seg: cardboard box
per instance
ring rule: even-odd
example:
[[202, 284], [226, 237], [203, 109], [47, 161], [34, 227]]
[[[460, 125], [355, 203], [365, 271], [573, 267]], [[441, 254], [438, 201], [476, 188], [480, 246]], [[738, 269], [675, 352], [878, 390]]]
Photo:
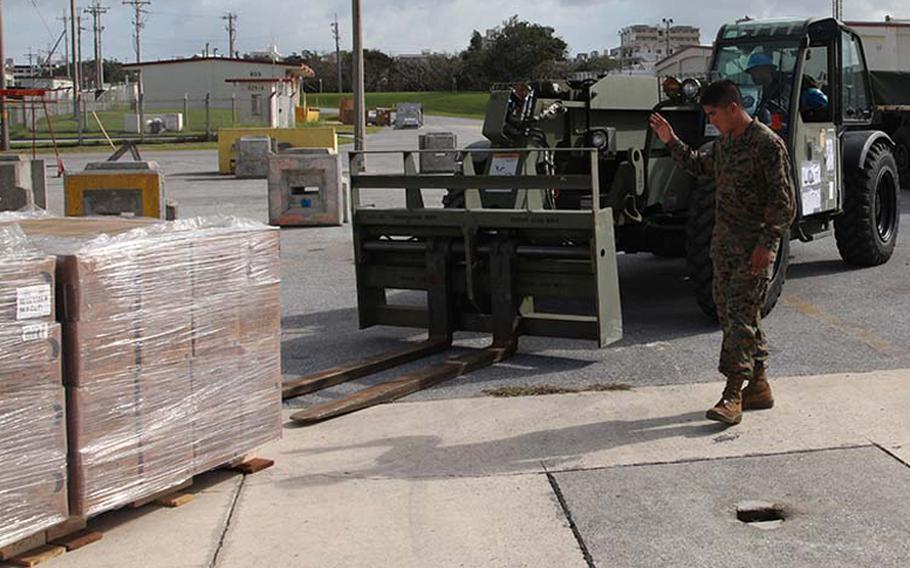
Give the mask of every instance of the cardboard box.
[[55, 323], [39, 322], [32, 323], [0, 324], [0, 395], [21, 389], [62, 385], [61, 368], [61, 330], [59, 325]]
[[42, 257], [33, 259], [17, 259], [3, 258], [0, 262], [0, 323], [19, 322], [23, 321], [34, 322], [53, 322], [55, 317], [54, 285], [55, 257]]
[[5, 546], [64, 521], [68, 517], [66, 464], [67, 452], [64, 389], [58, 386], [24, 390], [14, 394], [7, 393], [0, 400], [0, 481], [0, 546]]

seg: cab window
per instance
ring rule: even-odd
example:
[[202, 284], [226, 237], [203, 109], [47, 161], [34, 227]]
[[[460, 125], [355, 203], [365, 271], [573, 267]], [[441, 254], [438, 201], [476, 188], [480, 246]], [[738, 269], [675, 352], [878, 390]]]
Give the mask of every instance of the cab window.
[[863, 61], [861, 48], [856, 37], [844, 31], [842, 38], [843, 43], [842, 56], [842, 85], [841, 89], [843, 116], [848, 120], [861, 120], [867, 117], [867, 113], [872, 110], [866, 80], [866, 69]]

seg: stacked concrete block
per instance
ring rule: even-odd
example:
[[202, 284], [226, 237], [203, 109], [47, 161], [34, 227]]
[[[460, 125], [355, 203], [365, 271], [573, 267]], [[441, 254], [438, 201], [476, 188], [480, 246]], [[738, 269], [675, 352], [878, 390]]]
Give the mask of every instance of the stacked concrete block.
[[236, 144], [236, 156], [235, 173], [237, 178], [248, 179], [268, 179], [270, 157], [278, 152], [277, 141], [267, 136], [248, 136], [240, 138]]
[[280, 310], [277, 231], [257, 224], [227, 219], [199, 219], [156, 224], [144, 220], [40, 219], [20, 223], [42, 249], [57, 255], [58, 297], [60, 301], [69, 407], [71, 506], [74, 514], [90, 516], [139, 500], [177, 485], [195, 475], [231, 461], [280, 436]]
[[54, 259], [27, 249], [25, 236], [9, 228], [0, 228], [0, 548], [21, 540], [65, 521], [68, 515], [67, 490], [67, 456], [65, 400], [61, 371], [61, 329], [54, 321]]
[[17, 155], [1, 155], [0, 160], [0, 211], [14, 211], [25, 208], [36, 207], [43, 209], [47, 208], [45, 160], [29, 160], [23, 156]]
[[324, 149], [293, 149], [272, 156], [269, 163], [268, 190], [270, 224], [278, 226], [326, 226], [343, 224], [345, 205], [341, 157], [335, 150]]
[[420, 152], [419, 163], [421, 173], [453, 173], [457, 171], [457, 137], [454, 133], [444, 132], [434, 132], [419, 135], [419, 150], [432, 150], [432, 152]]

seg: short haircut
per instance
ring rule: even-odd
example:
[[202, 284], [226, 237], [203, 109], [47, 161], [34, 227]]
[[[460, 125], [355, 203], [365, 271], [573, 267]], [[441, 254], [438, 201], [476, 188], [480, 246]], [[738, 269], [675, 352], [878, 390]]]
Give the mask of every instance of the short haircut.
[[733, 103], [737, 103], [741, 108], [743, 105], [741, 94], [736, 84], [726, 78], [709, 84], [704, 90], [700, 98], [700, 103], [702, 106], [725, 107]]

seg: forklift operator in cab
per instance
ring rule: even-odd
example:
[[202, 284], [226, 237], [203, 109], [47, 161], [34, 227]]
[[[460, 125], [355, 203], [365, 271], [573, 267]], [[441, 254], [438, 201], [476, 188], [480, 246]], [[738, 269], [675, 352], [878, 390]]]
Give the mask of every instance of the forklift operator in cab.
[[[768, 54], [758, 52], [751, 55], [747, 63], [746, 71], [751, 77], [754, 84], [763, 88], [754, 116], [764, 124], [770, 126], [777, 131], [781, 130], [783, 125], [788, 122], [787, 116], [790, 105], [790, 79], [780, 72]], [[773, 113], [781, 116], [777, 122], [772, 117]]]

